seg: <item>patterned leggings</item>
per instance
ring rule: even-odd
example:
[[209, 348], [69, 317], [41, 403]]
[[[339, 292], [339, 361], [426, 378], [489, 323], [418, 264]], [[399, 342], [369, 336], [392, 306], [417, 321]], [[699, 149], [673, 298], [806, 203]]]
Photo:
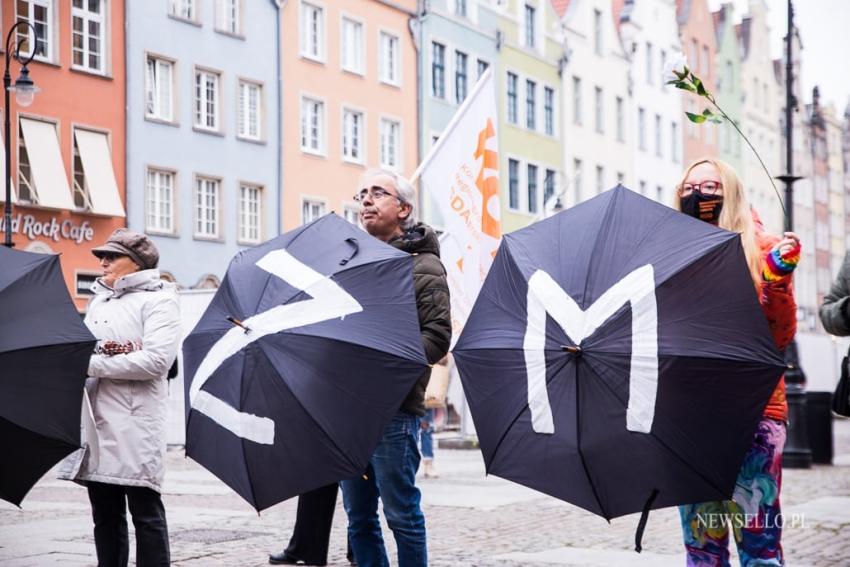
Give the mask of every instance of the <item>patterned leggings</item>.
[[730, 555], [728, 547], [729, 529], [731, 524], [742, 566], [784, 566], [784, 558], [780, 541], [783, 520], [780, 512], [781, 458], [787, 432], [784, 423], [764, 417], [760, 422], [751, 445], [746, 455], [737, 479], [732, 501], [710, 502], [679, 507], [681, 517], [688, 567], [725, 567], [730, 565]]

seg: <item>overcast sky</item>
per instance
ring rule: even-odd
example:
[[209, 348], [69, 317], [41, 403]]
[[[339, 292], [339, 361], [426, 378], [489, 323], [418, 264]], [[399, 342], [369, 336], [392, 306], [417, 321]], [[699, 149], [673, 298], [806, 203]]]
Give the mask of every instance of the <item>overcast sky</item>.
[[[794, 0], [794, 21], [799, 30], [803, 47], [801, 76], [805, 103], [810, 103], [812, 88], [816, 85], [820, 86], [821, 103], [834, 102], [838, 116], [842, 116], [850, 98], [850, 32], [850, 0]], [[787, 0], [766, 0], [769, 10], [769, 23], [771, 34], [771, 54], [774, 59], [779, 57], [784, 49], [783, 39], [787, 30]], [[731, 0], [735, 6], [736, 24], [748, 10], [749, 0]], [[724, 0], [708, 0], [712, 11], [717, 10]], [[800, 56], [794, 52], [794, 57]]]

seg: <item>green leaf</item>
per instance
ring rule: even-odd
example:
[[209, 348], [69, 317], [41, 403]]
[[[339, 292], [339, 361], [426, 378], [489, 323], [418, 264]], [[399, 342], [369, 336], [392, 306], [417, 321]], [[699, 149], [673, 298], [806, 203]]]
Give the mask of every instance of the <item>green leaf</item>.
[[676, 88], [677, 88], [688, 91], [693, 93], [697, 92], [694, 86], [684, 81], [679, 81], [675, 83]]
[[706, 117], [702, 115], [695, 114], [690, 112], [685, 112], [685, 113], [690, 121], [697, 124], [700, 124], [706, 121]]
[[718, 124], [723, 123], [723, 118], [719, 115], [714, 113], [709, 109], [707, 108], [703, 110], [702, 114], [705, 118], [707, 120], [713, 123]]
[[705, 96], [707, 93], [703, 83], [699, 78], [694, 76], [693, 79], [694, 85], [696, 86], [696, 90], [697, 94], [701, 96]]

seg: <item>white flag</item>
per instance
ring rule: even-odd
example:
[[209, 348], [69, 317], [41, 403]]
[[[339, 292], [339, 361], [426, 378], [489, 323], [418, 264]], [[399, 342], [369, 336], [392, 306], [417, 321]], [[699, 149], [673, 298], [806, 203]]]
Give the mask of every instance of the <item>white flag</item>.
[[437, 206], [445, 232], [441, 239], [441, 257], [447, 272], [451, 296], [453, 344], [457, 339], [469, 315], [498, 248], [501, 236], [499, 190], [498, 121], [495, 88], [492, 70], [488, 69], [482, 76], [441, 137], [419, 168], [424, 191]]

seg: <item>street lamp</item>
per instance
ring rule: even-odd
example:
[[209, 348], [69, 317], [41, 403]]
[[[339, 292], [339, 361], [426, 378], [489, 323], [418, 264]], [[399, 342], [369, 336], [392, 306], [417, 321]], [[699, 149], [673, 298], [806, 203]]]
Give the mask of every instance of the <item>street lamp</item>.
[[[32, 104], [35, 94], [40, 90], [30, 78], [27, 66], [33, 59], [37, 50], [38, 42], [36, 31], [33, 25], [25, 21], [18, 21], [10, 29], [7, 35], [5, 45], [5, 70], [3, 83], [5, 99], [4, 114], [5, 172], [5, 239], [4, 246], [13, 248], [11, 217], [12, 219], [11, 189], [10, 107], [10, 91], [14, 91], [17, 104], [22, 107], [27, 107]], [[14, 57], [22, 66], [20, 75], [12, 86], [11, 77], [9, 70], [12, 54], [10, 43], [19, 26], [26, 26], [31, 29], [34, 44], [30, 50], [29, 56], [22, 59], [20, 55], [20, 43], [15, 42], [14, 51]]]
[[[783, 452], [783, 468], [809, 468], [813, 460], [808, 436], [805, 383], [806, 377], [800, 366], [796, 340], [793, 340], [785, 350], [785, 359], [788, 369], [785, 374], [786, 394], [789, 416], [789, 424], [786, 443]], [[786, 94], [785, 106], [786, 154], [786, 174], [776, 177], [785, 183], [786, 222], [785, 231], [793, 231], [793, 183], [802, 178], [793, 174], [793, 112], [796, 102], [793, 92], [793, 65], [792, 56], [793, 34], [793, 9], [791, 0], [787, 0], [788, 22], [786, 42], [785, 80]]]

